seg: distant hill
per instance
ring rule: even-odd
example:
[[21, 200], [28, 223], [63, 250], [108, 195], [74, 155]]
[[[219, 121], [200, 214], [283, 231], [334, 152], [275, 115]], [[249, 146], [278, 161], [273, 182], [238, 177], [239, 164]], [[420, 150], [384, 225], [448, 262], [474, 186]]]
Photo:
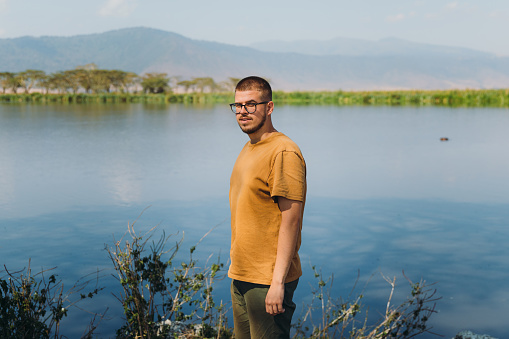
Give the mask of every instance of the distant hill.
[[454, 47], [417, 43], [395, 38], [388, 38], [377, 41], [373, 41], [338, 37], [330, 40], [305, 40], [289, 41], [271, 40], [252, 44], [249, 46], [261, 51], [281, 53], [296, 53], [310, 55], [331, 55], [354, 56], [392, 56], [399, 57], [403, 56], [410, 57], [456, 57], [461, 58], [484, 57], [494, 57], [495, 55], [488, 53], [466, 48]]
[[[130, 28], [96, 34], [67, 37], [24, 37], [12, 39], [0, 39], [0, 71], [22, 71], [28, 69], [39, 69], [48, 72], [70, 69], [92, 62], [105, 69], [119, 69], [140, 74], [147, 72], [165, 72], [170, 75], [185, 78], [209, 76], [219, 81], [232, 77], [240, 78], [249, 75], [256, 74], [269, 78], [275, 89], [292, 90], [323, 90], [406, 89], [489, 88], [509, 87], [509, 58], [501, 58], [485, 53], [466, 49], [419, 44], [395, 39], [389, 39], [374, 43], [350, 39], [352, 43], [346, 50], [341, 41], [288, 43], [293, 49], [283, 48], [284, 43], [266, 44], [266, 52], [252, 47], [235, 46], [213, 42], [193, 40], [174, 33], [148, 28]], [[274, 51], [279, 44], [282, 50]], [[304, 51], [296, 49], [301, 44]]]

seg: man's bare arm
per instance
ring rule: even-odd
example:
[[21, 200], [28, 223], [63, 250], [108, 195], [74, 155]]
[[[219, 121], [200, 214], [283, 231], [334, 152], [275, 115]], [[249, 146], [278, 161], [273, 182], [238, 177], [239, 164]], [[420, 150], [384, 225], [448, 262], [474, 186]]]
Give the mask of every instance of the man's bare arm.
[[278, 197], [278, 201], [279, 207], [282, 213], [282, 219], [279, 234], [277, 249], [277, 253], [275, 265], [271, 284], [265, 300], [266, 309], [267, 313], [274, 315], [283, 313], [284, 284], [292, 259], [295, 254], [296, 247], [301, 221], [302, 202], [288, 199], [282, 197]]

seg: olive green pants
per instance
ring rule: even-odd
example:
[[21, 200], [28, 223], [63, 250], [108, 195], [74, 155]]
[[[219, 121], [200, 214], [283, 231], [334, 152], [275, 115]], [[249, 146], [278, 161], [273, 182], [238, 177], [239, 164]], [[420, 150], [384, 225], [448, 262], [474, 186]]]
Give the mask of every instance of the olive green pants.
[[288, 339], [290, 336], [291, 320], [296, 307], [293, 301], [293, 295], [298, 283], [298, 279], [285, 285], [285, 292], [283, 304], [284, 313], [273, 316], [266, 312], [265, 301], [269, 286], [244, 282], [236, 280], [232, 281], [231, 288], [232, 304], [234, 323], [234, 331], [236, 339]]

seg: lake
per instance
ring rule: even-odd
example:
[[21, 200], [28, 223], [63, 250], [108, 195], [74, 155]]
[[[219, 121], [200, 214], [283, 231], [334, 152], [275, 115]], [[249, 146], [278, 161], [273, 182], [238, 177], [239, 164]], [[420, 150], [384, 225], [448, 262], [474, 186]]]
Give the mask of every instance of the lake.
[[[312, 265], [320, 269], [325, 277], [334, 274], [333, 296], [346, 298], [359, 277], [358, 287], [364, 288], [364, 303], [373, 315], [383, 310], [391, 289], [381, 276], [397, 277], [396, 300], [401, 300], [411, 291], [404, 275], [415, 282], [423, 279], [434, 285], [442, 299], [437, 302], [437, 312], [430, 321], [433, 331], [451, 339], [460, 330], [467, 329], [501, 338], [508, 337], [507, 315], [509, 311], [509, 132], [509, 110], [497, 108], [398, 107], [379, 106], [276, 106], [273, 116], [275, 127], [298, 143], [307, 162], [308, 194], [303, 226], [303, 243], [300, 251], [304, 273], [296, 293], [296, 320], [311, 297]], [[178, 232], [176, 239], [185, 234], [184, 249], [193, 245], [210, 229], [215, 228], [198, 246], [197, 257], [203, 263], [210, 254], [226, 263], [229, 251], [229, 213], [228, 200], [229, 178], [234, 161], [248, 138], [239, 129], [227, 105], [194, 106], [147, 104], [123, 104], [43, 105], [1, 104], [0, 111], [0, 262], [13, 271], [27, 266], [30, 257], [33, 271], [53, 267], [68, 287], [79, 278], [100, 270], [100, 285], [106, 288], [84, 308], [98, 312], [110, 308], [96, 335], [111, 338], [122, 321], [121, 307], [111, 293], [117, 289], [111, 264], [104, 247], [123, 235], [129, 222], [135, 222], [140, 233], [156, 225], [168, 234]], [[72, 310], [62, 326], [70, 337], [80, 335], [91, 318], [79, 310]], [[229, 300], [229, 282], [227, 278], [216, 285], [216, 299]]]

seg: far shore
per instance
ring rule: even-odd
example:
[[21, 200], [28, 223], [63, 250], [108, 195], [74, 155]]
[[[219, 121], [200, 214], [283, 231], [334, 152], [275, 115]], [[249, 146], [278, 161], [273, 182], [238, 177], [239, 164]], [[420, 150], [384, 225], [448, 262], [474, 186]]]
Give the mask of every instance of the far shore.
[[[291, 92], [279, 91], [273, 91], [273, 101], [279, 104], [298, 105], [393, 105], [436, 106], [467, 107], [509, 107], [509, 88], [507, 89], [474, 89], [452, 90], [405, 90], [383, 91], [295, 91]], [[51, 91], [47, 94], [40, 89], [35, 88], [26, 93], [24, 91], [0, 93], [0, 102], [9, 103], [132, 103], [148, 102], [169, 103], [204, 104], [212, 104], [217, 103], [226, 104], [230, 103], [233, 97], [233, 92], [189, 91], [185, 92], [181, 89], [177, 91], [168, 90], [162, 93], [153, 94], [139, 91], [129, 92], [109, 92], [87, 93], [81, 90], [75, 93]]]

